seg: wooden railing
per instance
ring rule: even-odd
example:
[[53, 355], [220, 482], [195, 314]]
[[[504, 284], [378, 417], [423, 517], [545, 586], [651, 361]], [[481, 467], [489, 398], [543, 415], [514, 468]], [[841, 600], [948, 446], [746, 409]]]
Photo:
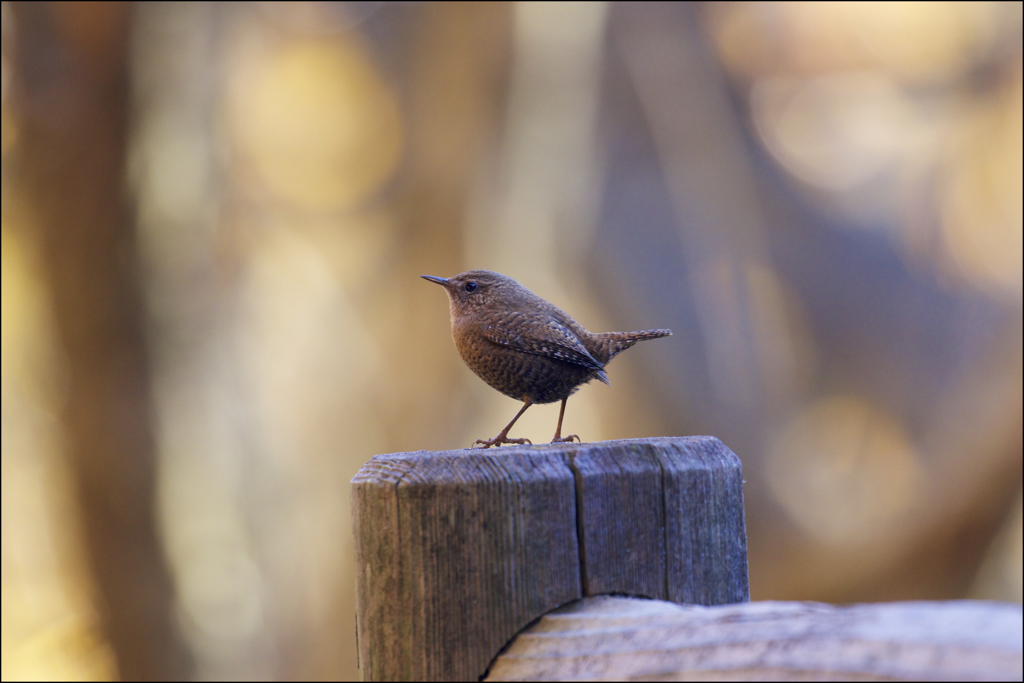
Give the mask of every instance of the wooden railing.
[[667, 680], [1022, 680], [1022, 621], [1020, 605], [979, 601], [905, 602], [836, 606], [818, 603], [760, 601], [713, 607], [680, 606], [669, 602], [614, 597], [596, 597], [582, 600], [550, 613], [520, 634], [492, 665], [486, 680], [620, 680], [624, 679]]
[[[489, 675], [491, 679], [664, 677], [731, 678], [943, 677], [1020, 678], [1020, 607], [982, 603], [950, 603], [915, 611], [903, 603], [845, 608], [797, 603], [749, 603], [741, 466], [738, 457], [712, 436], [380, 455], [368, 462], [351, 482], [357, 565], [357, 631], [360, 672], [364, 680], [473, 680]], [[978, 640], [979, 609], [988, 609], [1002, 637]], [[918, 624], [912, 647], [900, 645], [899, 632], [910, 622]], [[1016, 649], [1006, 647], [1007, 625], [1016, 624]], [[777, 654], [802, 651], [815, 655], [804, 659]], [[962, 646], [954, 658], [943, 653], [958, 642]], [[595, 598], [609, 595], [641, 597], [648, 600]], [[965, 637], [950, 639], [962, 622]], [[955, 611], [967, 604], [970, 614]]]

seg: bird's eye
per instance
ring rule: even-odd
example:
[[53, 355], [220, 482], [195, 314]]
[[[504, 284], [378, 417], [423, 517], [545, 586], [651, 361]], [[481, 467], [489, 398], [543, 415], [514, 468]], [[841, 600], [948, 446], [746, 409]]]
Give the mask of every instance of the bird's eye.
[[465, 286], [465, 291], [471, 293], [477, 290], [478, 286], [476, 282], [468, 282]]

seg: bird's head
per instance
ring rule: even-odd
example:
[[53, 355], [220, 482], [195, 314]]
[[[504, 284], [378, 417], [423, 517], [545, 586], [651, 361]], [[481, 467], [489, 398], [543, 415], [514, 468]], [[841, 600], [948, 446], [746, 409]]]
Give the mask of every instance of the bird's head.
[[479, 308], [485, 307], [497, 299], [503, 298], [520, 289], [520, 285], [513, 279], [495, 272], [484, 270], [471, 270], [449, 278], [425, 275], [421, 277], [444, 287], [449, 297], [453, 320], [461, 314]]

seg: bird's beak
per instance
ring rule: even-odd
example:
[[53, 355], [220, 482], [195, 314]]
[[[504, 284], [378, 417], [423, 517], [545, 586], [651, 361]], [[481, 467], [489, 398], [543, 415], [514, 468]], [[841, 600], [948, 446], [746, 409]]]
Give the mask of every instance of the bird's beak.
[[427, 275], [420, 276], [425, 279], [443, 286], [447, 288], [450, 282], [447, 279], [435, 276]]

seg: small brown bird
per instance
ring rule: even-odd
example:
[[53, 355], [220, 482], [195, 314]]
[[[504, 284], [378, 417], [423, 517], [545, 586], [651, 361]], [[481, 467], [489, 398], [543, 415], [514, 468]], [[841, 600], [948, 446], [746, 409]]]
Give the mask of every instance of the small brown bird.
[[567, 398], [581, 386], [595, 378], [609, 385], [604, 367], [616, 355], [639, 341], [672, 335], [670, 330], [652, 330], [632, 332], [591, 333], [563, 311], [530, 291], [511, 278], [491, 271], [472, 270], [447, 279], [426, 275], [420, 276], [444, 287], [449, 297], [453, 340], [464, 362], [489, 385], [507, 396], [524, 402], [524, 406], [497, 436], [489, 440], [477, 439], [474, 444], [485, 448], [506, 443], [532, 443], [528, 439], [508, 438], [508, 432], [530, 405], [562, 401], [553, 443], [580, 440], [576, 434], [562, 437], [560, 433]]

